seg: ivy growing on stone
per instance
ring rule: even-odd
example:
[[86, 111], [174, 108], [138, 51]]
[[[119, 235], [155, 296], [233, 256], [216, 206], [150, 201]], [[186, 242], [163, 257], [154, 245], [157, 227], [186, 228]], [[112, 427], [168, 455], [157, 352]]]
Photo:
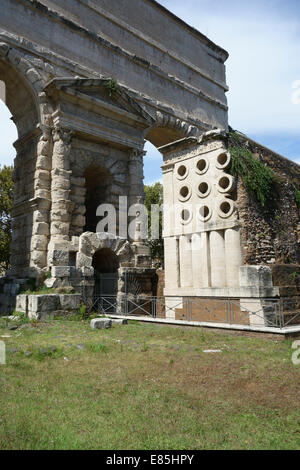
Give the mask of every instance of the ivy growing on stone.
[[232, 159], [232, 162], [230, 171], [233, 176], [241, 178], [246, 190], [251, 196], [255, 197], [262, 207], [264, 208], [269, 200], [274, 182], [275, 182], [276, 176], [272, 169], [253, 157], [253, 155], [250, 150], [245, 147], [240, 141], [238, 135], [232, 130], [230, 130], [230, 151]]
[[107, 88], [109, 92], [109, 96], [111, 97], [116, 93], [118, 89], [118, 85], [116, 80], [114, 78], [110, 78], [112, 79], [109, 79], [106, 85]]

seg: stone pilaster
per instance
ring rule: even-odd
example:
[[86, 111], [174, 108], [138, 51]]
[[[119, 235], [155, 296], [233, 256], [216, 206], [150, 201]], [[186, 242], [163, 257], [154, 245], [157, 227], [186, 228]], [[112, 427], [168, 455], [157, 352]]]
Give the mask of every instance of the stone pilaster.
[[143, 159], [146, 153], [145, 151], [133, 150], [129, 157], [129, 169], [128, 167], [129, 173], [129, 206], [133, 204], [139, 203], [143, 203], [144, 199], [144, 187], [143, 183], [144, 177], [144, 172], [143, 170], [144, 166]]
[[[129, 208], [134, 205], [136, 205], [136, 215], [141, 214], [141, 206], [144, 202], [144, 186], [143, 182], [144, 178], [144, 174], [143, 170], [144, 166], [143, 159], [146, 153], [143, 151], [133, 150], [129, 158], [129, 193], [128, 202]], [[144, 240], [141, 239], [141, 223], [137, 218], [134, 236], [132, 241], [135, 249], [135, 265], [140, 268], [147, 268], [151, 266], [151, 258], [149, 255], [149, 250]]]
[[50, 232], [50, 223], [49, 216], [51, 192], [51, 161], [52, 143], [51, 128], [44, 125], [40, 127], [42, 134], [37, 144], [37, 155], [36, 166], [34, 174], [34, 198], [30, 204], [32, 212], [32, 231], [30, 243], [30, 267], [39, 270], [44, 269], [47, 265], [47, 254]]
[[51, 225], [50, 229], [51, 241], [51, 247], [56, 243], [60, 243], [70, 239], [71, 204], [70, 197], [70, 180], [71, 176], [70, 163], [70, 156], [72, 132], [67, 129], [56, 127], [53, 132], [53, 140], [54, 144], [53, 149], [52, 165], [51, 178], [52, 182], [51, 189], [51, 198], [52, 202], [51, 211]]

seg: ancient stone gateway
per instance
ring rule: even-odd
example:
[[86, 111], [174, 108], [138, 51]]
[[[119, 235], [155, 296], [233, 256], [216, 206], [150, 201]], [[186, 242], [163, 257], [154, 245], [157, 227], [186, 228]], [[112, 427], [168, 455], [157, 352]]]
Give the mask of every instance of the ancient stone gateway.
[[[24, 280], [34, 278], [50, 287], [64, 285], [71, 279], [87, 279], [87, 289], [93, 290], [93, 255], [103, 249], [108, 249], [117, 257], [120, 273], [131, 272], [142, 279], [149, 278], [145, 294], [152, 294], [154, 276], [147, 248], [135, 237], [125, 240], [118, 236], [113, 240], [95, 232], [97, 223], [96, 210], [99, 203], [109, 203], [119, 209], [119, 198], [127, 196], [129, 205], [143, 202], [143, 161], [145, 140], [152, 142], [164, 155], [164, 175], [165, 203], [180, 204], [182, 217], [179, 223], [167, 216], [165, 222], [166, 274], [166, 295], [169, 316], [174, 318], [177, 312], [171, 307], [186, 296], [213, 298], [233, 297], [247, 309], [251, 301], [260, 306], [262, 297], [279, 297], [279, 289], [273, 286], [268, 268], [248, 267], [245, 255], [242, 225], [236, 196], [232, 196], [237, 182], [226, 173], [230, 160], [226, 139], [228, 130], [225, 67], [228, 53], [169, 12], [154, 0], [42, 0], [3, 0], [0, 22], [0, 78], [6, 85], [6, 101], [18, 130], [14, 176], [15, 190], [11, 268], [2, 281], [1, 311], [5, 311]], [[186, 247], [196, 233], [201, 239], [200, 247], [194, 256]], [[198, 217], [190, 217], [188, 203], [201, 201]], [[129, 219], [120, 211], [118, 219], [126, 227]], [[122, 292], [121, 275], [118, 289]]]

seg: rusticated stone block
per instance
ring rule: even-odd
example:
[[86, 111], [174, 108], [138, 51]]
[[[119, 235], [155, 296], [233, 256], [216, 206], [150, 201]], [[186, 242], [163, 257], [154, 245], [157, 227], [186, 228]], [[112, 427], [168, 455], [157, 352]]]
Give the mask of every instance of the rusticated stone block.
[[68, 266], [53, 266], [51, 270], [51, 274], [53, 278], [71, 277], [71, 270], [72, 268]]
[[28, 298], [28, 308], [29, 312], [39, 314], [37, 313], [46, 312], [53, 312], [59, 309], [60, 306], [59, 295], [53, 294], [51, 295], [29, 295]]
[[50, 255], [49, 258], [49, 262], [54, 266], [67, 266], [69, 262], [69, 252], [66, 250], [53, 250]]
[[27, 314], [28, 312], [28, 295], [24, 294], [20, 294], [22, 295], [18, 295], [16, 299], [16, 310], [19, 312]]
[[79, 294], [61, 294], [60, 296], [59, 294], [60, 310], [72, 311], [76, 311], [79, 308], [81, 300], [81, 295]]
[[96, 318], [91, 321], [90, 325], [93, 330], [100, 329], [108, 329], [112, 327], [112, 320], [108, 319], [100, 318]]

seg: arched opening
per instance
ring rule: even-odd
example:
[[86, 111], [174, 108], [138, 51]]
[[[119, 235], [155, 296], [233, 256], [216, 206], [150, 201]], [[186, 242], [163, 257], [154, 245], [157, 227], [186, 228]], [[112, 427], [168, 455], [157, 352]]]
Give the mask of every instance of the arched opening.
[[[39, 107], [33, 90], [25, 78], [9, 63], [5, 59], [0, 59], [0, 136], [1, 140], [0, 153], [0, 165], [14, 165], [14, 205], [26, 203], [35, 196], [34, 180], [33, 176], [36, 166], [36, 151], [38, 134], [37, 127], [39, 120]], [[26, 277], [29, 269], [31, 255], [29, 250], [31, 235], [31, 230], [33, 226], [32, 217], [32, 212], [28, 206], [13, 223], [14, 234], [9, 253], [11, 255], [12, 273], [21, 277]], [[14, 141], [17, 153], [13, 145]]]
[[0, 81], [0, 139], [1, 143], [0, 148], [0, 164], [3, 168], [4, 165], [8, 166], [12, 166], [16, 151], [13, 144], [17, 139], [18, 135], [17, 130], [12, 118], [11, 113], [6, 104], [6, 89], [5, 82]]
[[[159, 150], [159, 147], [169, 144], [185, 137], [184, 133], [182, 129], [162, 126], [152, 128], [145, 137], [146, 141], [145, 147], [146, 155], [144, 159], [144, 184], [149, 187], [145, 191], [148, 196], [145, 203], [162, 205], [164, 201], [162, 187], [163, 179], [162, 175], [163, 155]], [[163, 217], [161, 210], [159, 221], [159, 234], [158, 238], [155, 242], [150, 244], [150, 251], [153, 263], [157, 266], [164, 266], [164, 251], [163, 228]], [[184, 163], [178, 167], [176, 175], [178, 180], [183, 182], [188, 176], [189, 172], [188, 168]], [[183, 202], [188, 200], [191, 196], [191, 189], [183, 184], [179, 198]], [[189, 223], [189, 215], [186, 222], [184, 213], [182, 220], [183, 225]], [[151, 211], [149, 205], [147, 210]], [[155, 185], [160, 182], [162, 185]], [[160, 188], [157, 192], [156, 188]]]
[[119, 263], [118, 258], [114, 252], [111, 249], [107, 248], [103, 248], [96, 252], [93, 257], [93, 261], [92, 265], [95, 271], [96, 272], [104, 274], [108, 274], [117, 273], [119, 267]]
[[96, 232], [97, 224], [99, 222], [99, 218], [96, 214], [98, 206], [102, 204], [110, 202], [110, 193], [111, 177], [109, 173], [106, 169], [96, 165], [92, 165], [85, 171], [84, 175], [86, 182], [86, 195], [85, 199], [86, 213], [86, 224], [84, 228], [84, 232]]
[[153, 127], [148, 133], [146, 138], [156, 147], [158, 148], [160, 147], [176, 141], [185, 137], [184, 133], [179, 129], [167, 127]]
[[93, 257], [93, 261], [92, 265], [94, 269], [94, 302], [99, 308], [99, 302], [103, 311], [107, 313], [112, 313], [113, 307], [115, 304], [118, 291], [118, 278], [119, 260], [115, 253], [110, 248], [103, 248], [96, 252]]
[[28, 85], [15, 68], [5, 61], [0, 60], [0, 79], [5, 85], [5, 103], [12, 115], [12, 119], [16, 126], [18, 131], [18, 137], [21, 138], [36, 128], [39, 121], [38, 114], [38, 107], [33, 92]]

